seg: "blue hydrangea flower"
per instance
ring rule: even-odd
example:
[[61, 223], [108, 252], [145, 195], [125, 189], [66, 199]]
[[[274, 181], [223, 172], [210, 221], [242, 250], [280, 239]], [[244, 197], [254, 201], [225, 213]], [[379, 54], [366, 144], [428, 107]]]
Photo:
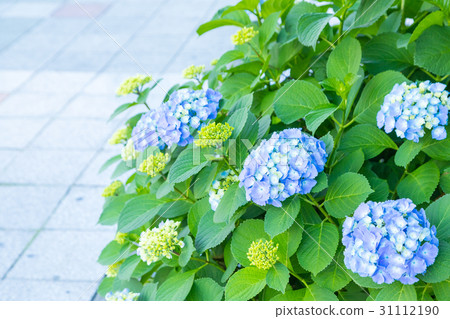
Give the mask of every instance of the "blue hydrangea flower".
[[389, 133], [395, 130], [396, 135], [401, 138], [405, 138], [413, 141], [417, 143], [421, 137], [425, 135], [425, 128], [431, 131], [433, 140], [443, 140], [448, 136], [444, 126], [448, 124], [448, 115], [450, 107], [448, 99], [449, 92], [445, 90], [445, 85], [441, 83], [430, 83], [430, 80], [425, 82], [408, 84], [405, 82], [401, 84], [396, 84], [390, 93], [385, 96], [384, 102], [380, 110], [377, 115], [377, 124], [379, 128], [384, 128], [385, 132]]
[[317, 182], [315, 179], [319, 173], [323, 171], [328, 156], [325, 150], [325, 144], [321, 141], [302, 132], [297, 129], [286, 129], [279, 133], [275, 132], [269, 140], [263, 140], [259, 146], [251, 152], [244, 162], [244, 166], [240, 174], [240, 185], [245, 187], [247, 200], [251, 200], [257, 204], [262, 206], [269, 204], [279, 207], [284, 200], [294, 194], [305, 194], [310, 192]]
[[191, 133], [195, 130], [199, 130], [208, 121], [216, 118], [219, 106], [219, 102], [222, 97], [220, 93], [210, 89], [200, 90], [181, 89], [171, 94], [168, 101], [157, 108], [152, 108], [148, 113], [144, 114], [133, 129], [132, 136], [136, 150], [141, 152], [149, 146], [158, 146], [161, 150], [174, 144], [185, 146], [193, 141], [193, 137]]
[[371, 277], [375, 283], [391, 283], [397, 280], [404, 284], [412, 284], [418, 281], [415, 275], [425, 273], [428, 266], [433, 264], [438, 253], [439, 242], [436, 236], [436, 226], [430, 226], [423, 209], [417, 210], [415, 204], [409, 199], [399, 199], [379, 203], [373, 202], [362, 203], [355, 211], [353, 217], [347, 217], [343, 225], [343, 237], [342, 241], [345, 247], [344, 258], [345, 265], [354, 272], [363, 277]]

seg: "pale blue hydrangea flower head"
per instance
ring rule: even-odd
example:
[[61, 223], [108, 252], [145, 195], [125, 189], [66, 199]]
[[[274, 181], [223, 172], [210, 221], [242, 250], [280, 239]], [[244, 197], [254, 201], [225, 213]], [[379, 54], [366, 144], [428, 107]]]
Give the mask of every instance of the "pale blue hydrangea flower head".
[[377, 124], [379, 128], [383, 128], [386, 133], [394, 131], [398, 137], [418, 142], [420, 138], [424, 136], [426, 129], [431, 130], [432, 138], [436, 140], [443, 140], [448, 136], [445, 127], [448, 123], [448, 115], [450, 107], [448, 99], [449, 92], [445, 90], [445, 85], [441, 83], [430, 83], [430, 81], [424, 82], [407, 84], [406, 82], [399, 84], [395, 84], [391, 92], [385, 96], [384, 102], [380, 110], [377, 115]]
[[205, 125], [207, 121], [216, 118], [219, 106], [219, 102], [222, 97], [220, 93], [210, 89], [200, 90], [181, 89], [171, 94], [168, 101], [157, 108], [153, 108], [147, 113], [142, 116], [133, 130], [132, 137], [137, 151], [141, 151], [150, 146], [158, 146], [161, 150], [176, 144], [180, 146], [185, 146], [193, 141], [192, 132], [199, 129]]
[[212, 210], [216, 210], [226, 190], [234, 183], [240, 181], [237, 175], [231, 170], [226, 170], [219, 173], [216, 178], [212, 183], [211, 188], [209, 192], [209, 202], [211, 206]]
[[430, 226], [423, 209], [417, 210], [415, 204], [409, 199], [399, 199], [379, 203], [373, 202], [362, 203], [355, 211], [353, 217], [347, 217], [343, 225], [343, 237], [342, 242], [345, 247], [344, 256], [345, 265], [354, 272], [363, 277], [370, 277], [378, 284], [391, 283], [397, 280], [404, 284], [412, 284], [418, 281], [416, 275], [425, 273], [428, 266], [433, 264], [438, 253], [439, 242], [436, 236], [436, 226]]
[[261, 206], [268, 204], [280, 207], [282, 202], [293, 194], [308, 194], [317, 182], [315, 179], [319, 173], [323, 171], [328, 156], [325, 149], [325, 144], [321, 141], [304, 133], [298, 128], [284, 130], [279, 133], [275, 132], [269, 140], [263, 140], [259, 146], [251, 152], [244, 162], [244, 166], [240, 174], [240, 185], [245, 187], [247, 200], [250, 200]]
[[112, 292], [108, 292], [105, 296], [105, 300], [108, 301], [136, 301], [138, 298], [140, 294], [138, 293], [130, 292], [129, 288], [126, 288], [122, 291], [117, 291], [113, 293]]

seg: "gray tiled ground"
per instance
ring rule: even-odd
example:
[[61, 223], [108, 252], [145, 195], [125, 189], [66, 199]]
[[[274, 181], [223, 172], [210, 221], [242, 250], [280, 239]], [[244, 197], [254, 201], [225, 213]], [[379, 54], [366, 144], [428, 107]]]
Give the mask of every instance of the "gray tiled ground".
[[222, 6], [236, 2], [232, 0], [77, 0], [94, 17], [95, 22], [72, 0], [0, 0], [0, 7], [0, 182], [0, 300], [91, 300], [105, 269], [95, 262], [105, 244], [113, 238], [115, 229], [96, 224], [103, 204], [101, 191], [109, 182], [113, 167], [98, 175], [98, 171], [106, 159], [119, 153], [120, 147], [105, 144], [112, 132], [122, 124], [123, 116], [107, 123], [108, 117], [115, 108], [130, 100], [113, 96], [116, 88], [125, 77], [144, 72], [165, 80], [149, 96], [149, 103], [159, 104], [167, 89], [180, 80], [181, 70], [192, 64], [208, 64], [232, 46], [229, 39], [235, 28], [216, 30], [200, 38], [194, 33], [199, 24], [209, 19]]

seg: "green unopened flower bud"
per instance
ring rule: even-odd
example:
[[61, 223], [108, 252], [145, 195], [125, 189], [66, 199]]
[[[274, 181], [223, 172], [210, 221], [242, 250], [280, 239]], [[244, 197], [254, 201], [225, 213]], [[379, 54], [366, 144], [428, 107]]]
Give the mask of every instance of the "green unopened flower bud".
[[121, 245], [123, 245], [125, 243], [127, 235], [126, 233], [118, 232], [117, 233], [115, 237], [115, 241]]
[[104, 189], [102, 196], [105, 197], [109, 197], [118, 195], [119, 191], [123, 186], [123, 183], [120, 181], [114, 181], [108, 186]]
[[220, 60], [216, 59], [214, 59], [210, 62], [211, 66], [215, 66], [218, 62]]
[[258, 32], [259, 31], [255, 31], [253, 27], [244, 27], [232, 36], [232, 43], [235, 45], [241, 45], [246, 43], [250, 41]]
[[151, 81], [152, 77], [140, 74], [137, 75], [132, 77], [127, 78], [124, 82], [123, 81], [117, 90], [116, 93], [118, 96], [122, 96], [127, 95], [133, 93], [137, 93], [136, 90], [143, 85]]
[[204, 65], [194, 66], [196, 65], [192, 65], [183, 70], [182, 74], [183, 78], [188, 79], [192, 79], [196, 77], [202, 73], [205, 68], [205, 66]]
[[247, 256], [252, 265], [258, 267], [256, 268], [267, 270], [271, 268], [276, 263], [279, 258], [277, 255], [278, 243], [275, 247], [271, 239], [270, 241], [260, 239], [262, 240], [257, 241], [253, 241], [248, 251]]
[[121, 260], [109, 266], [105, 273], [107, 277], [116, 277], [118, 273], [120, 266], [123, 264], [124, 260]]
[[169, 154], [159, 153], [159, 154], [150, 156], [145, 160], [142, 162], [138, 169], [138, 171], [145, 173], [152, 177], [156, 176], [156, 175], [164, 169], [169, 159]]
[[202, 128], [199, 132], [199, 139], [194, 140], [195, 145], [199, 146], [203, 148], [205, 147], [212, 146], [218, 147], [231, 136], [232, 132], [234, 128], [227, 123], [224, 124], [220, 123], [214, 123], [214, 122]]
[[139, 154], [136, 150], [132, 139], [129, 139], [126, 144], [122, 149], [121, 153], [121, 157], [124, 162], [133, 160], [137, 158]]
[[127, 126], [128, 127], [121, 128], [116, 131], [108, 141], [108, 142], [110, 145], [114, 145], [124, 143], [130, 138], [132, 130], [131, 127]]

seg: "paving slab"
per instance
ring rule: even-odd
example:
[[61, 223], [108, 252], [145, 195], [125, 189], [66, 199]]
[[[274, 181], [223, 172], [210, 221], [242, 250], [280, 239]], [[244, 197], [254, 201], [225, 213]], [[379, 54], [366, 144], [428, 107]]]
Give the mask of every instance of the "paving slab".
[[7, 165], [0, 176], [0, 183], [19, 184], [54, 185], [71, 185], [90, 161], [94, 155], [96, 151], [80, 151], [58, 150], [27, 150], [19, 153], [12, 162]]
[[34, 230], [41, 228], [52, 213], [53, 213], [59, 202], [67, 192], [67, 187], [49, 186], [23, 186], [13, 185], [4, 186], [0, 185], [0, 198], [3, 200], [0, 208], [0, 229], [11, 229]]
[[0, 278], [3, 278], [7, 271], [13, 264], [17, 258], [29, 242], [33, 236], [35, 232], [33, 231], [20, 231], [0, 230], [0, 260], [2, 261], [0, 264]]
[[7, 96], [0, 105], [0, 117], [38, 117], [49, 118], [53, 116], [63, 109], [67, 102], [74, 96], [74, 92], [56, 92], [51, 94], [39, 93], [29, 93], [19, 89], [18, 91]]
[[32, 141], [35, 136], [44, 126], [48, 121], [48, 119], [38, 119], [16, 118], [12, 118], [8, 119], [0, 118], [0, 148], [12, 148], [21, 149], [25, 147]]
[[103, 231], [43, 230], [30, 246], [25, 252], [23, 257], [19, 260], [7, 275], [7, 278], [24, 279], [37, 279], [48, 280], [97, 281], [104, 273], [106, 267], [99, 265], [96, 261], [101, 251], [111, 239], [114, 233], [110, 231]]
[[0, 301], [84, 301], [90, 301], [96, 290], [96, 285], [94, 285], [89, 281], [85, 282], [38, 280], [6, 279], [0, 283]]

